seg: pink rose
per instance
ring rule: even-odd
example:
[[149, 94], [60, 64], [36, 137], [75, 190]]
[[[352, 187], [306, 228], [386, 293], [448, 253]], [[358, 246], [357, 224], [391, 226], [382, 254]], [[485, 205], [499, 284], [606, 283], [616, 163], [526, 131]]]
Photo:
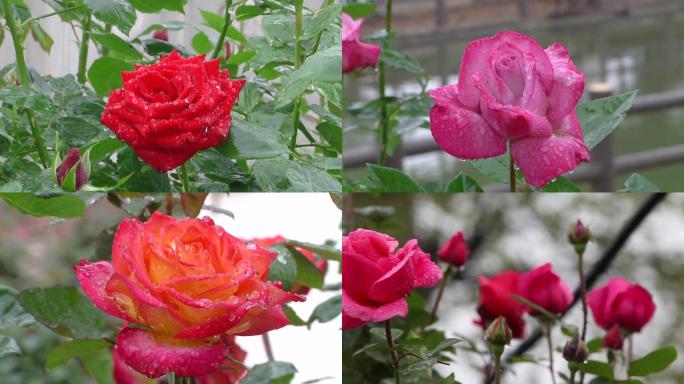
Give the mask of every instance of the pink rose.
[[554, 43], [545, 50], [532, 38], [516, 32], [503, 32], [494, 36], [475, 40], [467, 46], [461, 64], [458, 83], [438, 88], [430, 92], [436, 103], [430, 113], [431, 131], [436, 142], [448, 153], [461, 159], [482, 159], [504, 154], [510, 141], [513, 159], [529, 184], [539, 188], [561, 175], [576, 168], [580, 162], [589, 160], [589, 152], [583, 141], [582, 130], [576, 114], [576, 107], [584, 88], [584, 76], [575, 66], [563, 45]]
[[381, 322], [396, 316], [407, 316], [408, 306], [405, 298], [415, 287], [432, 287], [443, 278], [439, 267], [431, 260], [429, 255], [419, 248], [416, 240], [410, 240], [402, 248], [395, 252], [399, 244], [393, 237], [377, 232], [364, 229], [359, 229], [343, 237], [342, 265], [343, 273], [343, 330], [358, 327], [368, 322]]
[[370, 67], [374, 67], [379, 59], [381, 52], [381, 47], [371, 44], [361, 42], [360, 37], [360, 29], [363, 23], [363, 19], [355, 20], [346, 13], [342, 13], [342, 28], [343, 72], [345, 73], [364, 68]]
[[[540, 306], [550, 312], [557, 315], [563, 313], [573, 301], [573, 295], [571, 290], [567, 283], [562, 280], [559, 276], [552, 271], [552, 267], [550, 263], [546, 263], [529, 271], [521, 276], [517, 284], [517, 294], [522, 297]], [[535, 313], [531, 308], [527, 307], [528, 312]]]
[[641, 286], [620, 277], [614, 277], [607, 284], [588, 293], [587, 301], [596, 322], [602, 329], [609, 331], [616, 325], [630, 333], [639, 332], [652, 319], [656, 308], [650, 293]]
[[467, 244], [464, 239], [463, 232], [458, 231], [439, 249], [438, 256], [441, 260], [458, 267], [462, 266], [467, 262], [470, 251]]
[[523, 317], [525, 312], [525, 306], [521, 303], [513, 298], [511, 294], [515, 294], [520, 275], [517, 271], [505, 271], [490, 278], [479, 276], [479, 298], [477, 311], [481, 318], [475, 322], [486, 330], [490, 323], [500, 316], [506, 317], [506, 324], [511, 328], [514, 338], [520, 338], [524, 336], [525, 322]]

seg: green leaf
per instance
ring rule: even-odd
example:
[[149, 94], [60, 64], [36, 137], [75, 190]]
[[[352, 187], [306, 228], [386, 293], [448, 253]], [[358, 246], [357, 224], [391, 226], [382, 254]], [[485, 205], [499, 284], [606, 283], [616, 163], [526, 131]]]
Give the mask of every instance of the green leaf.
[[113, 375], [113, 360], [111, 351], [107, 349], [99, 349], [87, 354], [80, 356], [80, 358], [87, 370], [93, 377], [95, 380], [96, 384], [114, 384]]
[[100, 57], [94, 61], [88, 71], [88, 77], [91, 84], [99, 96], [107, 96], [112, 90], [123, 87], [123, 83], [121, 75], [121, 71], [131, 71], [134, 69], [134, 65], [121, 60], [110, 57]]
[[12, 327], [20, 327], [35, 324], [35, 319], [22, 308], [16, 298], [16, 291], [10, 287], [0, 286], [0, 331]]
[[92, 11], [96, 18], [106, 23], [112, 24], [125, 34], [128, 35], [136, 20], [136, 13], [132, 6], [125, 0], [84, 0], [85, 5]]
[[95, 165], [102, 160], [111, 156], [115, 152], [125, 147], [126, 144], [114, 138], [106, 138], [95, 143], [90, 146], [90, 158], [91, 164]]
[[633, 173], [625, 182], [622, 192], [661, 192], [660, 188], [652, 182], [643, 176], [637, 173]]
[[283, 309], [285, 314], [290, 322], [290, 325], [295, 326], [302, 326], [308, 324], [302, 319], [301, 319], [291, 307], [287, 305], [283, 305]]
[[445, 192], [484, 192], [480, 186], [475, 180], [468, 176], [460, 172], [447, 186]]
[[264, 9], [261, 7], [253, 5], [242, 5], [237, 8], [235, 15], [236, 19], [240, 21], [246, 20], [264, 14]]
[[[492, 158], [479, 160], [470, 161], [469, 163], [483, 175], [493, 180], [507, 184], [509, 183], [509, 160], [508, 153], [500, 156]], [[516, 172], [516, 178], [518, 182], [522, 183], [523, 181], [519, 172]]]
[[579, 192], [581, 191], [579, 187], [573, 183], [568, 179], [564, 177], [558, 177], [553, 181], [544, 186], [540, 191], [547, 192]]
[[195, 34], [192, 40], [192, 46], [195, 51], [199, 54], [205, 54], [211, 52], [213, 49], [213, 45], [210, 40], [208, 36], [203, 32], [198, 32], [200, 33]]
[[161, 29], [165, 29], [173, 31], [178, 31], [183, 29], [187, 27], [186, 23], [182, 21], [177, 21], [174, 20], [166, 22], [153, 24], [148, 27], [142, 32], [138, 36], [138, 37], [142, 36], [147, 35], [153, 32]]
[[305, 26], [302, 35], [302, 40], [308, 40], [316, 37], [326, 28], [330, 26], [330, 24], [335, 23], [340, 14], [342, 8], [342, 4], [336, 3], [332, 3], [317, 13]]
[[326, 172], [310, 165], [296, 160], [290, 160], [283, 158], [259, 160], [254, 162], [252, 170], [259, 187], [265, 191], [312, 192], [336, 192], [341, 191], [341, 185], [336, 179]]
[[116, 35], [111, 33], [98, 33], [90, 32], [90, 37], [104, 47], [120, 55], [124, 58], [139, 61], [143, 59], [143, 55], [128, 42]]
[[41, 323], [52, 330], [60, 334], [77, 339], [102, 337], [106, 331], [105, 320], [102, 314], [84, 295], [80, 294], [76, 288], [70, 287], [55, 287], [53, 288], [35, 288], [22, 291], [17, 296], [18, 300], [25, 310], [30, 313]]
[[101, 349], [108, 348], [110, 344], [106, 341], [102, 339], [83, 339], [77, 340], [68, 341], [59, 345], [48, 353], [45, 363], [45, 370], [47, 371], [65, 363], [75, 357], [80, 357], [91, 353], [94, 351]]
[[315, 321], [322, 323], [328, 322], [334, 319], [340, 315], [342, 310], [342, 295], [335, 295], [317, 306], [312, 313], [308, 321], [309, 324], [311, 324]]
[[591, 374], [605, 378], [612, 379], [613, 377], [613, 370], [610, 364], [599, 361], [589, 360], [585, 364], [579, 365], [579, 371]]
[[290, 250], [285, 245], [276, 245], [269, 248], [278, 253], [278, 255], [271, 264], [269, 273], [268, 280], [282, 282], [284, 290], [291, 290], [297, 279], [297, 264]]
[[292, 72], [286, 79], [292, 83], [300, 80], [306, 80], [328, 82], [342, 82], [342, 76], [341, 68], [342, 64], [342, 51], [341, 46], [334, 46], [317, 52], [308, 58], [300, 68]]
[[54, 41], [40, 25], [37, 21], [31, 23], [30, 26], [31, 33], [35, 41], [39, 43], [43, 51], [49, 54], [53, 45]]
[[647, 376], [647, 375], [660, 372], [664, 370], [677, 359], [678, 354], [676, 348], [672, 346], [667, 346], [669, 347], [662, 348], [652, 352], [641, 358], [633, 361], [630, 365], [628, 372], [629, 376]]
[[56, 108], [50, 98], [34, 89], [21, 86], [10, 85], [0, 88], [0, 100], [4, 103], [10, 104], [16, 107], [28, 109], [35, 111], [45, 111], [47, 112]]
[[15, 339], [9, 336], [4, 335], [0, 335], [0, 359], [8, 355], [21, 354], [21, 350], [18, 345]]
[[288, 240], [286, 244], [290, 246], [300, 247], [308, 249], [312, 251], [318, 255], [328, 260], [341, 261], [341, 251], [331, 246], [321, 245], [312, 244], [312, 243], [301, 242], [293, 240]]
[[146, 13], [157, 13], [164, 9], [178, 12], [183, 13], [183, 9], [187, 2], [187, 0], [127, 0], [135, 9], [141, 12]]
[[374, 164], [368, 164], [368, 171], [369, 179], [376, 187], [380, 191], [385, 192], [408, 193], [424, 192], [424, 189], [414, 180], [408, 175], [397, 169], [379, 166]]
[[294, 376], [297, 371], [294, 365], [290, 363], [274, 361], [272, 362], [262, 364], [258, 364], [252, 367], [245, 378], [240, 381], [241, 384], [285, 384], [290, 383], [290, 381]]
[[230, 157], [241, 160], [267, 158], [275, 157], [284, 154], [288, 152], [287, 139], [276, 127], [257, 124], [240, 119], [234, 119], [231, 128], [229, 140], [225, 142], [219, 147], [219, 151]]
[[63, 141], [69, 148], [76, 147], [83, 147], [95, 141], [100, 137], [108, 134], [104, 127], [97, 119], [87, 116], [64, 116], [58, 118], [55, 122], [56, 127]]
[[179, 52], [183, 56], [187, 57], [194, 55], [184, 47], [180, 45], [176, 45], [165, 41], [154, 39], [141, 39], [141, 44], [147, 53], [152, 56], [159, 56], [163, 54], [169, 54], [175, 50]]
[[74, 195], [55, 195], [47, 197], [43, 197], [26, 193], [0, 193], [0, 198], [4, 199], [8, 204], [18, 209], [23, 213], [38, 217], [49, 216], [61, 218], [70, 218], [84, 216], [86, 205], [81, 199]]
[[618, 95], [599, 99], [580, 104], [577, 108], [578, 116], [582, 126], [584, 135], [584, 142], [589, 148], [593, 148], [604, 139], [624, 120], [625, 114], [631, 106], [638, 92], [635, 90]]
[[382, 50], [381, 60], [390, 67], [397, 70], [401, 70], [417, 75], [421, 75], [425, 73], [425, 70], [415, 61], [409, 56], [403, 53], [398, 51], [391, 48], [386, 48]]
[[371, 15], [375, 10], [376, 6], [372, 3], [354, 3], [350, 4], [345, 4], [343, 7], [342, 12], [349, 14], [352, 18], [357, 19], [365, 17]]
[[167, 192], [171, 190], [170, 182], [168, 173], [160, 173], [151, 168], [150, 166], [140, 160], [130, 147], [124, 147], [117, 155], [118, 162], [117, 165], [117, 173], [123, 178], [133, 173], [133, 175], [126, 183], [126, 190], [136, 192], [147, 192], [151, 191], [162, 192]]
[[437, 346], [427, 352], [427, 356], [433, 357], [437, 355], [439, 353], [445, 350], [450, 348], [455, 345], [462, 342], [462, 340], [454, 338], [447, 338], [439, 343]]
[[288, 248], [296, 263], [297, 269], [297, 282], [308, 287], [319, 288], [319, 289], [323, 287], [324, 277], [322, 272], [308, 259], [294, 247], [290, 247]]
[[342, 153], [343, 139], [343, 135], [341, 127], [329, 122], [324, 122], [317, 125], [316, 129], [320, 134], [338, 153]]
[[220, 33], [222, 30], [224, 23], [224, 17], [213, 12], [200, 9], [200, 13], [205, 25], [211, 28]]

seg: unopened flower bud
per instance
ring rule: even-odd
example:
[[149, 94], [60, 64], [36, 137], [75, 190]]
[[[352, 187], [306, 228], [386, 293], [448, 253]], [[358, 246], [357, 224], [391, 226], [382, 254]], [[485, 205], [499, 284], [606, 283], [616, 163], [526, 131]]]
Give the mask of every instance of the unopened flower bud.
[[164, 28], [158, 30], [156, 30], [153, 35], [153, 38], [158, 40], [167, 41], [167, 43], [169, 39], [168, 30]]
[[576, 223], [569, 228], [568, 235], [568, 241], [575, 246], [576, 251], [579, 253], [583, 253], [586, 247], [586, 244], [592, 239], [592, 235], [590, 230], [578, 219]]
[[55, 177], [58, 185], [68, 192], [74, 192], [79, 190], [87, 183], [89, 175], [88, 167], [83, 164], [88, 159], [81, 159], [81, 154], [78, 148], [72, 148], [67, 155], [55, 169]]
[[490, 323], [490, 324], [485, 332], [485, 340], [489, 343], [494, 354], [500, 356], [503, 352], [504, 346], [510, 344], [513, 337], [512, 330], [506, 323], [505, 317], [500, 316]]
[[563, 356], [566, 361], [573, 362], [584, 362], [588, 358], [589, 354], [588, 348], [584, 342], [580, 339], [577, 333], [573, 338], [566, 343], [563, 349]]
[[610, 349], [617, 350], [622, 350], [623, 346], [623, 340], [621, 332], [619, 325], [615, 324], [606, 334], [603, 339], [603, 346]]

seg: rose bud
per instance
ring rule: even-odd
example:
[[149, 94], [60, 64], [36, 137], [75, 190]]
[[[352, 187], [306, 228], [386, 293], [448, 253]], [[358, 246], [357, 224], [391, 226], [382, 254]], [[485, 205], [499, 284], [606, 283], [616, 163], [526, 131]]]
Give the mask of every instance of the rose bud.
[[485, 332], [485, 338], [490, 345], [504, 346], [510, 344], [513, 337], [512, 332], [510, 328], [506, 323], [505, 317], [499, 316], [490, 324]]
[[617, 324], [610, 328], [610, 329], [606, 334], [603, 339], [602, 345], [607, 348], [615, 350], [622, 350], [623, 346], [623, 340], [620, 328]]
[[410, 240], [402, 248], [397, 250], [399, 243], [393, 238], [385, 234], [365, 229], [358, 229], [343, 237], [342, 256], [342, 273], [343, 277], [342, 298], [343, 329], [347, 329], [359, 327], [369, 322], [382, 322], [396, 316], [406, 316], [408, 312], [408, 305], [405, 298], [415, 287], [431, 287], [438, 283], [443, 277], [439, 266], [432, 261], [429, 255], [419, 248], [416, 240]]
[[464, 239], [463, 232], [458, 231], [438, 250], [438, 257], [442, 260], [454, 266], [459, 267], [463, 266], [467, 262], [470, 251], [467, 244]]
[[186, 377], [195, 377], [215, 373], [231, 352], [229, 343], [224, 342], [227, 337], [259, 335], [290, 324], [282, 305], [292, 301], [304, 301], [303, 297], [283, 290], [279, 282], [267, 281], [270, 266], [277, 254], [231, 236], [209, 218], [179, 220], [155, 211], [145, 224], [136, 219], [124, 219], [116, 230], [112, 246], [112, 262], [102, 261], [91, 263], [85, 260], [74, 267], [78, 281], [89, 299], [104, 312], [138, 326], [125, 328], [119, 332], [116, 341], [116, 349], [125, 363], [132, 368], [150, 378], [160, 377], [170, 372]]
[[100, 121], [112, 130], [119, 139], [127, 143], [143, 161], [159, 172], [166, 172], [183, 164], [199, 151], [218, 145], [228, 137], [232, 120], [231, 111], [246, 81], [230, 79], [228, 71], [220, 70], [219, 59], [206, 61], [203, 55], [184, 58], [175, 50], [168, 56], [162, 57], [158, 63], [150, 65], [137, 65], [133, 72], [122, 72], [123, 88], [116, 89], [111, 93]]
[[557, 42], [545, 49], [529, 36], [510, 31], [472, 41], [466, 48], [461, 64], [457, 83], [435, 89], [429, 92], [435, 103], [430, 113], [430, 125], [433, 138], [444, 151], [457, 158], [470, 160], [496, 157], [506, 153], [509, 142], [513, 160], [529, 185], [540, 188], [565, 173], [574, 170], [580, 163], [589, 161], [590, 153], [583, 141], [582, 128], [576, 112], [576, 107], [583, 93], [585, 77], [575, 66], [566, 48]]
[[361, 42], [360, 37], [360, 30], [363, 23], [363, 19], [355, 20], [348, 14], [342, 12], [342, 70], [344, 74], [356, 70], [375, 66], [379, 60], [382, 49], [378, 46]]
[[167, 43], [169, 39], [168, 30], [164, 28], [154, 31], [153, 38], [158, 40], [167, 41]]
[[568, 241], [575, 246], [576, 251], [578, 254], [582, 254], [586, 248], [587, 243], [592, 240], [592, 235], [590, 230], [578, 219], [576, 223], [569, 228], [568, 235]]
[[490, 278], [479, 276], [479, 298], [477, 311], [480, 317], [475, 323], [486, 329], [490, 323], [500, 316], [505, 316], [507, 325], [512, 329], [513, 338], [521, 338], [524, 334], [525, 322], [523, 317], [525, 312], [525, 306], [521, 303], [513, 298], [512, 294], [515, 293], [520, 274], [514, 271], [505, 271]]
[[81, 154], [78, 148], [72, 148], [61, 162], [55, 169], [55, 177], [58, 185], [67, 192], [74, 192], [79, 190], [87, 183], [89, 175], [89, 163], [87, 158], [81, 158]]
[[[550, 263], [546, 263], [529, 271], [521, 276], [518, 282], [517, 289], [518, 295], [538, 305], [548, 311], [556, 315], [563, 313], [569, 306], [573, 299], [573, 294], [568, 284], [552, 271], [552, 267]], [[532, 308], [526, 307], [526, 310], [534, 315], [537, 315]]]
[[230, 42], [226, 42], [225, 45], [225, 56], [226, 54], [225, 60], [229, 60], [231, 56], [232, 52], [231, 46]]
[[575, 334], [573, 338], [566, 343], [563, 349], [563, 356], [566, 361], [571, 362], [584, 362], [588, 358], [589, 354], [588, 348], [584, 342], [580, 339], [579, 334]]
[[638, 284], [632, 284], [629, 280], [619, 277], [614, 277], [607, 284], [588, 293], [587, 300], [588, 305], [598, 326], [607, 331], [611, 330], [616, 325], [630, 333], [639, 332], [652, 319], [656, 308], [651, 295], [648, 291]]

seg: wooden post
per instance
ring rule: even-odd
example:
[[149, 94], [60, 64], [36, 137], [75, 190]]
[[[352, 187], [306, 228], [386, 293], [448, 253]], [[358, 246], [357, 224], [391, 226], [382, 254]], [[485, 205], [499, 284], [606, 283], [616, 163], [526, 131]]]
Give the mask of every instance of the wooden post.
[[435, 8], [436, 14], [435, 13], [436, 19], [436, 26], [438, 30], [442, 30], [447, 23], [448, 18], [447, 11], [445, 3], [446, 0], [436, 0]]
[[[611, 133], [592, 150], [592, 157], [591, 162], [597, 164], [600, 171], [598, 176], [593, 180], [592, 185], [593, 191], [598, 192], [614, 192], [614, 156], [613, 135]], [[614, 90], [611, 84], [602, 82], [600, 83], [593, 83], [589, 85], [589, 93], [592, 100], [613, 95]]]

